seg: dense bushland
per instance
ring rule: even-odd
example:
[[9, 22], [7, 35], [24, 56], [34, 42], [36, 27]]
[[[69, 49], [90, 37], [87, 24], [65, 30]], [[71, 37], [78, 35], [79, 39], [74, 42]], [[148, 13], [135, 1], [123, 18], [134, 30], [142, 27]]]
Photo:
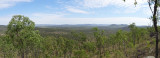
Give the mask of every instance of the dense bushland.
[[137, 58], [137, 57], [141, 58], [148, 55], [154, 55], [154, 51], [155, 39], [152, 39], [155, 37], [153, 31], [154, 33], [154, 29], [152, 27], [142, 28], [136, 27], [134, 23], [128, 26], [130, 30], [131, 31], [119, 30], [115, 33], [110, 34], [106, 34], [104, 30], [100, 30], [97, 28], [96, 27], [92, 29], [91, 30], [92, 33], [88, 35], [88, 34], [89, 33], [72, 31], [69, 35], [61, 36], [60, 35], [55, 37], [54, 35], [46, 36], [40, 34], [41, 31], [35, 30], [35, 25], [33, 21], [32, 21], [27, 17], [22, 16], [20, 15], [16, 15], [15, 17], [14, 15], [7, 27], [7, 32], [6, 30], [5, 34], [0, 36], [0, 56], [3, 58], [63, 58], [61, 57], [68, 58]]

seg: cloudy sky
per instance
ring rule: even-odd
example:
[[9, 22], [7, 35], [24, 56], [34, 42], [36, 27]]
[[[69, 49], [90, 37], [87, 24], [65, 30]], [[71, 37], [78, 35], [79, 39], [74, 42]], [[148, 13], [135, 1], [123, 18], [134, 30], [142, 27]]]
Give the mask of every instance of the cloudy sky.
[[0, 0], [0, 25], [7, 25], [11, 19], [13, 15], [23, 15], [28, 17], [37, 24], [130, 24], [134, 22], [137, 24], [135, 25], [150, 25], [151, 23], [150, 19], [148, 19], [151, 15], [151, 13], [147, 4], [147, 0], [137, 0], [138, 3], [135, 7], [134, 2], [136, 0], [126, 0], [126, 2], [125, 2], [122, 0]]

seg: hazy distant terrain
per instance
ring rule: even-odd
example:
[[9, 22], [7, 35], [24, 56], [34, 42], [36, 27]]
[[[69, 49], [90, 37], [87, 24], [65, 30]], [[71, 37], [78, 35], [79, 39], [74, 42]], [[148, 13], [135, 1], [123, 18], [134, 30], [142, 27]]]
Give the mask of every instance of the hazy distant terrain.
[[[129, 30], [128, 25], [124, 24], [77, 24], [73, 25], [67, 24], [61, 25], [47, 24], [36, 24], [36, 29], [40, 31], [41, 33], [44, 32], [48, 33], [49, 32], [51, 34], [59, 34], [57, 32], [63, 33], [61, 32], [67, 33], [72, 31], [83, 32], [89, 33], [92, 29], [92, 28], [97, 27], [101, 30], [103, 30], [110, 33], [115, 33], [118, 29], [119, 31], [119, 29], [128, 31]], [[0, 25], [0, 33], [4, 33], [5, 32], [7, 28], [6, 25]], [[141, 28], [145, 27], [144, 28], [148, 26], [139, 26], [137, 27], [143, 27]]]
[[[108, 35], [116, 33], [118, 30], [122, 30], [129, 31], [129, 29], [128, 25], [124, 24], [118, 24], [120, 25], [116, 24], [81, 24], [71, 25], [67, 24], [63, 25], [58, 25], [44, 24], [37, 24], [35, 29], [39, 31], [42, 36], [51, 36], [58, 37], [62, 36], [68, 38], [70, 38], [72, 34], [70, 33], [73, 32], [82, 32], [86, 34], [87, 35], [92, 37], [93, 33], [93, 28], [96, 27], [100, 29], [98, 30], [104, 30], [105, 34]], [[1, 33], [3, 34], [7, 29], [8, 28], [4, 25], [0, 25], [0, 33]], [[145, 28], [148, 26], [139, 26], [137, 27]]]

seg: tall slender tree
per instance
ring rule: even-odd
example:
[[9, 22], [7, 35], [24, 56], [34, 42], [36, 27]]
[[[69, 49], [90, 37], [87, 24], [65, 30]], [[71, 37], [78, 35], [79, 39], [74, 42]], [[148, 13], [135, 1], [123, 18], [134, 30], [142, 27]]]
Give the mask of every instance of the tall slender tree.
[[[157, 25], [158, 19], [158, 7], [160, 7], [160, 0], [148, 0], [148, 4], [150, 9], [152, 13], [152, 17], [151, 18], [153, 22], [153, 26], [155, 30], [155, 34], [156, 42], [155, 54], [155, 58], [158, 58], [158, 53], [159, 53], [158, 49], [158, 45], [159, 41], [158, 36], [159, 32], [158, 34], [159, 30], [158, 32], [158, 23]], [[135, 4], [134, 2], [135, 6], [137, 3], [137, 1], [135, 0]], [[152, 10], [151, 4], [152, 5], [154, 6]], [[124, 1], [126, 0], [122, 0]]]
[[104, 34], [104, 31], [101, 31], [97, 28], [92, 28], [95, 30], [94, 35], [94, 36], [96, 39], [96, 43], [98, 50], [100, 58], [102, 58], [102, 51], [103, 53], [102, 49], [104, 46], [105, 41], [106, 37]]

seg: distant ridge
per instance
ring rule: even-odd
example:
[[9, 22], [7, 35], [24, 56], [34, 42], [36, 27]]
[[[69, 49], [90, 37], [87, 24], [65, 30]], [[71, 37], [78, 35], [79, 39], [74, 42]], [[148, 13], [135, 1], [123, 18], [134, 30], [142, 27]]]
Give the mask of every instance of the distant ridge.
[[73, 26], [75, 25], [84, 26], [105, 26], [114, 25], [112, 26], [116, 25], [120, 25], [127, 26], [127, 24], [36, 24], [36, 26], [66, 26], [64, 25], [68, 26], [67, 25]]

